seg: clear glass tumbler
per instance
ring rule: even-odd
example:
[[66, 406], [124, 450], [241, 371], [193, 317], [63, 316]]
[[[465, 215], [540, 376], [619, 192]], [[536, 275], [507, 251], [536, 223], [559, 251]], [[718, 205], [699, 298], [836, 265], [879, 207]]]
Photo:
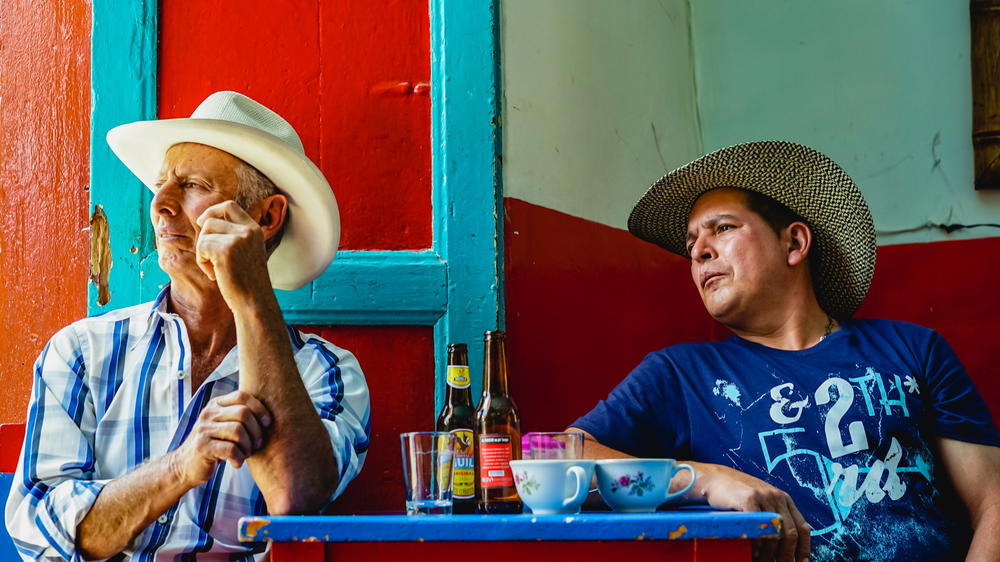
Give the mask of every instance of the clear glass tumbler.
[[406, 514], [411, 515], [423, 515], [427, 514], [448, 515], [452, 514], [452, 482], [455, 436], [447, 432], [409, 432], [400, 435], [402, 451], [404, 484], [406, 489]]

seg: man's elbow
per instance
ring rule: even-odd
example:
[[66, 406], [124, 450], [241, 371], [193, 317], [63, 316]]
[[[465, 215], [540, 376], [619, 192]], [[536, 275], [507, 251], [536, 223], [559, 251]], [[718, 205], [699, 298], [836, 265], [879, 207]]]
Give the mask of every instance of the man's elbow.
[[111, 544], [105, 538], [97, 537], [90, 533], [81, 532], [78, 526], [76, 545], [76, 549], [84, 560], [102, 560], [110, 558], [118, 554], [127, 546], [126, 544], [118, 545]]
[[327, 501], [333, 494], [337, 486], [337, 480], [324, 482], [323, 486], [318, 486], [311, 490], [297, 490], [291, 489], [285, 490], [266, 498], [269, 515], [305, 515], [316, 514], [326, 505]]

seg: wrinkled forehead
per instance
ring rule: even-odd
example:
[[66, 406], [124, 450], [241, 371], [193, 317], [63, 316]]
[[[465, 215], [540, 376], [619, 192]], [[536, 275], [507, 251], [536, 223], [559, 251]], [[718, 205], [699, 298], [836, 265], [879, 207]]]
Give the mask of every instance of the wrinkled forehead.
[[204, 175], [221, 176], [233, 174], [243, 161], [227, 152], [211, 146], [190, 142], [185, 142], [172, 145], [165, 153], [160, 172], [161, 178], [171, 172], [180, 175], [197, 174]]

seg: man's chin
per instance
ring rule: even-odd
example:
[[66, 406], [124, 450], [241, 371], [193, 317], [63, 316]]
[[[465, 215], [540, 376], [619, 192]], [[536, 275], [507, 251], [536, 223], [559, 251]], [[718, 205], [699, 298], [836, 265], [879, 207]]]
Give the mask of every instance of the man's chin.
[[711, 295], [708, 299], [702, 300], [706, 310], [712, 318], [721, 323], [728, 325], [733, 319], [737, 307], [729, 300], [717, 298], [719, 295]]
[[158, 250], [158, 265], [162, 271], [172, 278], [176, 275], [184, 275], [184, 272], [193, 270], [200, 270], [195, 262], [193, 253], [187, 252], [181, 252], [174, 249], [165, 249], [161, 246]]

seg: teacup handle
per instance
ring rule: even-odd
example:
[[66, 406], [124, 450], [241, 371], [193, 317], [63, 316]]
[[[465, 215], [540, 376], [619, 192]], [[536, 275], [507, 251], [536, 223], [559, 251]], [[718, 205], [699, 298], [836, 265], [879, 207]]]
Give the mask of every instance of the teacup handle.
[[[685, 463], [676, 465], [678, 469], [673, 473], [675, 475], [682, 470], [689, 470], [691, 473], [691, 479], [688, 485], [684, 489], [671, 494], [667, 494], [663, 501], [666, 502], [689, 491], [694, 485], [696, 477], [696, 470], [690, 465]], [[669, 486], [666, 487], [669, 491]]]
[[576, 491], [573, 496], [565, 499], [562, 504], [563, 507], [568, 507], [572, 505], [581, 503], [585, 497], [589, 492], [589, 482], [584, 481], [586, 475], [582, 467], [576, 466], [571, 466], [566, 474], [567, 479], [572, 475], [576, 481], [575, 487]]

